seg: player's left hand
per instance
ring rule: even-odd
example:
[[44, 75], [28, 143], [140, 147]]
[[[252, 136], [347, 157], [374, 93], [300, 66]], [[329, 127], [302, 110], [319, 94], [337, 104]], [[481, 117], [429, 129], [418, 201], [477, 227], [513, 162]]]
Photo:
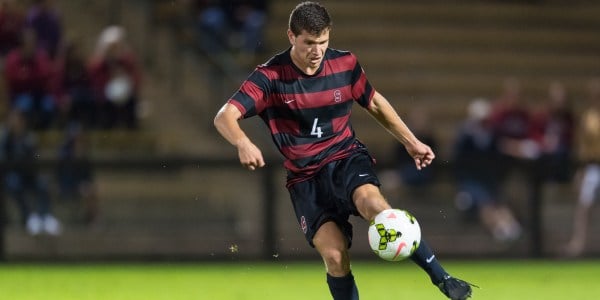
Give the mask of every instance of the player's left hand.
[[405, 145], [408, 152], [413, 158], [415, 162], [416, 168], [419, 170], [430, 165], [435, 157], [435, 155], [432, 150], [429, 146], [419, 141], [417, 141], [408, 145]]

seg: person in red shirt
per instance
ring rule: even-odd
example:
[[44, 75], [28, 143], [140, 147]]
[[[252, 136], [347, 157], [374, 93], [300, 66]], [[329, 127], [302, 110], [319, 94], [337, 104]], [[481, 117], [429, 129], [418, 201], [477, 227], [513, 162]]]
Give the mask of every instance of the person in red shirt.
[[136, 128], [138, 121], [136, 113], [141, 79], [141, 73], [135, 55], [126, 42], [124, 28], [117, 26], [109, 26], [100, 35], [95, 52], [88, 65], [90, 78], [99, 117], [100, 127], [105, 128], [112, 128], [122, 126], [129, 128]]
[[57, 107], [57, 124], [62, 128], [73, 122], [77, 122], [87, 128], [94, 128], [96, 125], [96, 108], [91, 88], [91, 81], [87, 66], [87, 57], [82, 49], [81, 44], [79, 40], [72, 40], [67, 43], [55, 60], [55, 70], [53, 78], [53, 90], [55, 95]]
[[543, 107], [539, 109], [533, 114], [532, 119], [533, 126], [531, 136], [539, 144], [540, 154], [538, 159], [540, 162], [540, 173], [543, 179], [552, 182], [557, 182], [562, 183], [570, 181], [572, 176], [571, 166], [573, 157], [574, 139], [576, 127], [574, 109], [570, 100], [565, 86], [560, 81], [555, 81], [550, 84], [548, 88], [548, 96], [547, 101], [543, 103]]
[[35, 33], [29, 29], [25, 29], [22, 33], [21, 45], [9, 52], [6, 58], [4, 71], [8, 92], [9, 107], [18, 109], [25, 114], [28, 124], [34, 129], [46, 129], [51, 126], [54, 118], [55, 110], [55, 106], [54, 99], [51, 92], [51, 85], [52, 65], [50, 59], [44, 50], [37, 48], [36, 37]]

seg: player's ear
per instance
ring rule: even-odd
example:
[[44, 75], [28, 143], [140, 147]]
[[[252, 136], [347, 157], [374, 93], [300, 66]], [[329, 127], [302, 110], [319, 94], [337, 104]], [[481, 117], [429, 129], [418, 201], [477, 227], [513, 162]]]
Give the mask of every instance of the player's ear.
[[293, 47], [295, 45], [296, 37], [294, 33], [289, 29], [287, 31], [287, 35], [290, 43]]

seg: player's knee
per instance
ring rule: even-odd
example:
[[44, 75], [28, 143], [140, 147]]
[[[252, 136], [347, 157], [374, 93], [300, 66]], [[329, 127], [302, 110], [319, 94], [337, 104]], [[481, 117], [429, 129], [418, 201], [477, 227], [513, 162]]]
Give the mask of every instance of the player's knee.
[[349, 263], [349, 257], [346, 249], [340, 249], [332, 248], [326, 250], [321, 253], [321, 255], [326, 265], [328, 273], [333, 276], [343, 276], [347, 274], [350, 270]]
[[333, 248], [327, 250], [322, 253], [323, 258], [327, 263], [329, 265], [340, 265], [340, 266], [344, 263], [345, 251], [338, 249]]

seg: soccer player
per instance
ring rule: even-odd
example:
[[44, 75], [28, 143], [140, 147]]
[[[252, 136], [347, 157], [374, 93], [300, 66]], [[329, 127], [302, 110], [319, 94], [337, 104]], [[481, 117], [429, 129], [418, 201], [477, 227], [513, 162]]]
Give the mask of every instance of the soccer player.
[[[303, 2], [296, 6], [290, 14], [287, 34], [291, 47], [256, 68], [238, 90], [219, 111], [213, 120], [218, 132], [237, 149], [240, 163], [251, 171], [266, 165], [261, 151], [248, 137], [240, 127], [239, 120], [259, 115], [270, 129], [274, 143], [286, 159], [284, 166], [288, 170], [287, 185], [298, 221], [309, 244], [316, 249], [323, 259], [327, 270], [326, 279], [333, 299], [358, 299], [358, 290], [350, 268], [349, 251], [352, 240], [352, 226], [348, 221], [351, 214], [371, 221], [381, 211], [391, 208], [379, 190], [380, 183], [374, 171], [373, 160], [366, 147], [357, 140], [349, 120], [353, 103], [357, 103], [365, 109], [402, 144], [413, 158], [417, 169], [427, 167], [435, 157], [431, 148], [418, 140], [386, 99], [371, 86], [355, 55], [328, 47], [332, 23], [326, 8], [315, 2]], [[450, 299], [465, 299], [471, 296], [471, 288], [469, 284], [448, 274], [439, 263], [424, 239], [410, 258], [427, 272], [434, 284]]]

